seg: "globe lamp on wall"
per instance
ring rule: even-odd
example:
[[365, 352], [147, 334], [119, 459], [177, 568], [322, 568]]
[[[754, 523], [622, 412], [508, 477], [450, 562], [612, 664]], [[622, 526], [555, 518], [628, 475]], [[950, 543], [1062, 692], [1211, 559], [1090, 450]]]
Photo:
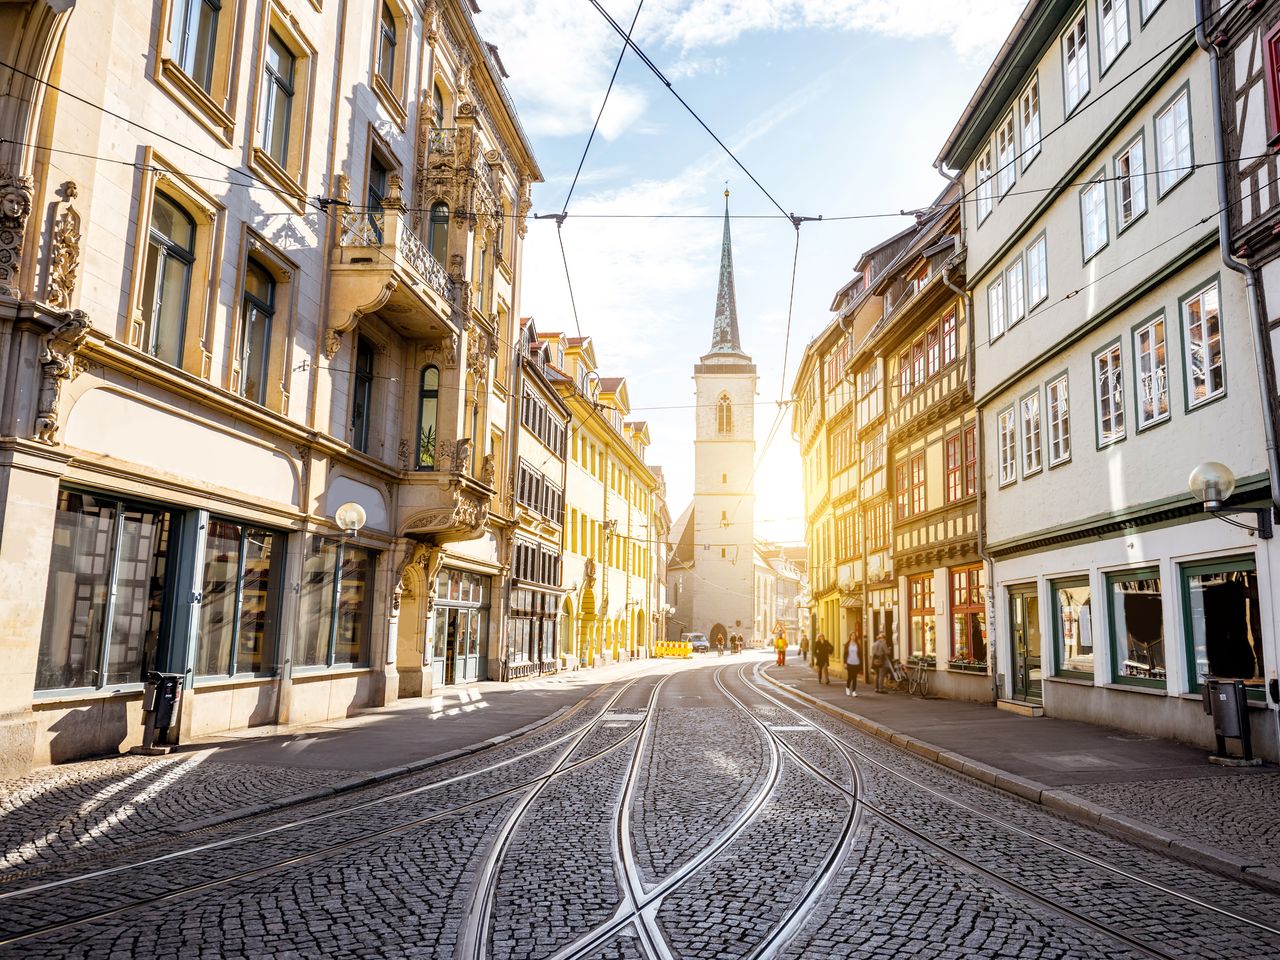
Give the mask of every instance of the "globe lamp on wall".
[[360, 504], [353, 502], [345, 502], [335, 512], [334, 519], [336, 524], [350, 536], [354, 537], [357, 532], [365, 525], [367, 517], [366, 512]]
[[[1208, 461], [1197, 466], [1190, 474], [1188, 484], [1190, 491], [1202, 504], [1205, 512], [1213, 514], [1223, 521], [1246, 530], [1262, 539], [1272, 539], [1273, 527], [1270, 507], [1227, 507], [1226, 503], [1234, 492], [1236, 485], [1236, 479], [1232, 471], [1224, 464], [1214, 461]], [[1231, 515], [1252, 514], [1258, 519], [1256, 528], [1231, 519]]]

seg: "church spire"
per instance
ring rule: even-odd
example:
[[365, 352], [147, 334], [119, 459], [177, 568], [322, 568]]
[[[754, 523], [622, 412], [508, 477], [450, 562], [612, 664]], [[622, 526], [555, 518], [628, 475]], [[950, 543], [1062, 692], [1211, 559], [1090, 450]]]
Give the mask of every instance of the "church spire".
[[730, 192], [726, 189], [724, 195], [726, 200], [722, 246], [722, 251], [713, 335], [710, 354], [725, 353], [742, 354], [739, 336], [732, 254], [728, 200]]

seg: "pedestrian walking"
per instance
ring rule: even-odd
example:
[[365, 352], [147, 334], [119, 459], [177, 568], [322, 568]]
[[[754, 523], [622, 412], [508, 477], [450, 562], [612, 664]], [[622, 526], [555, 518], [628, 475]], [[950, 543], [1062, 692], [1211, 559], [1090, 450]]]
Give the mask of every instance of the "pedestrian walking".
[[876, 684], [875, 691], [881, 694], [885, 693], [884, 684], [884, 678], [889, 668], [890, 652], [883, 633], [879, 633], [872, 646], [871, 653], [872, 658], [871, 665], [875, 673]]
[[774, 640], [774, 646], [777, 656], [777, 666], [785, 666], [785, 658], [787, 646], [785, 635], [777, 634]]
[[844, 661], [847, 673], [846, 682], [846, 696], [857, 697], [857, 684], [858, 676], [861, 666], [861, 662], [859, 628], [849, 633], [844, 652]]
[[814, 662], [817, 669], [819, 682], [829, 683], [829, 665], [830, 657], [834, 651], [834, 647], [827, 639], [823, 633], [819, 633], [813, 648]]
[[802, 633], [799, 643], [799, 654], [805, 662], [808, 662], [810, 646], [809, 640], [806, 633]]

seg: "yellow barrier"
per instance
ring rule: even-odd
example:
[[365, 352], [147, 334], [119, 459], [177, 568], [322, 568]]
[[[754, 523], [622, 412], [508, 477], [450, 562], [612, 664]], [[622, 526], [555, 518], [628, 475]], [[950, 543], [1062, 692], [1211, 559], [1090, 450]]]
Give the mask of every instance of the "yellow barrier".
[[690, 658], [692, 655], [692, 646], [690, 642], [668, 641], [658, 641], [655, 646], [655, 655], [658, 657], [677, 657]]

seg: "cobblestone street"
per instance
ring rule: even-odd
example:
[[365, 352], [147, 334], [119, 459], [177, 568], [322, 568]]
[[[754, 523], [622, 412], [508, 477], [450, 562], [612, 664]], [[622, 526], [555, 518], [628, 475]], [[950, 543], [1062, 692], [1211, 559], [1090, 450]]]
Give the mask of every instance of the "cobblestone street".
[[[203, 754], [148, 760], [128, 757], [50, 769], [2, 786], [4, 873], [0, 880], [0, 957], [304, 957], [576, 958], [901, 957], [1280, 957], [1280, 897], [1267, 889], [1140, 846], [880, 740], [768, 681], [757, 654], [653, 664], [590, 690], [576, 705], [502, 743], [320, 798], [236, 817], [236, 810], [281, 800], [345, 775], [348, 771], [202, 761]], [[1271, 842], [1233, 809], [1267, 802], [1276, 774], [1087, 784], [1079, 792], [1136, 818], [1146, 810], [1169, 830], [1211, 789], [1222, 826], [1221, 847]]]

